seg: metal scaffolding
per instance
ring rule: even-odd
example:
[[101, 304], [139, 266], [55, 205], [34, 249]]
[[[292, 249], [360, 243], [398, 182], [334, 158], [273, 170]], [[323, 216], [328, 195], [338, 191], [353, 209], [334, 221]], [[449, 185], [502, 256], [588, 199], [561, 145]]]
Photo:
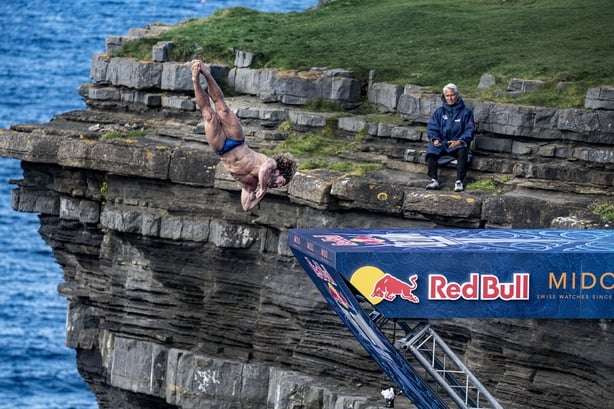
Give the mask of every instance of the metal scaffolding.
[[[504, 409], [430, 325], [422, 323], [413, 328], [405, 322], [395, 320], [392, 335], [395, 348], [404, 353], [407, 360], [417, 361], [459, 409]], [[373, 322], [382, 329], [391, 321], [374, 310], [369, 315]], [[406, 335], [398, 339], [396, 330], [398, 326]]]

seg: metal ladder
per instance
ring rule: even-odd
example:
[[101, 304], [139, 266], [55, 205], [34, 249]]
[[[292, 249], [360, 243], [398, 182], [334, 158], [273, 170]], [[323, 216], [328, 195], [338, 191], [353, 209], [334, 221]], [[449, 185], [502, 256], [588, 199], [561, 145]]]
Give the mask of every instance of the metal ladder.
[[[413, 329], [405, 322], [394, 320], [395, 331], [393, 335], [395, 348], [406, 353], [406, 360], [411, 353], [428, 373], [446, 393], [451, 400], [461, 409], [503, 409], [503, 408], [437, 333], [426, 322]], [[385, 325], [389, 320], [375, 310], [368, 315], [379, 328]], [[406, 335], [396, 340], [396, 328], [397, 324]]]

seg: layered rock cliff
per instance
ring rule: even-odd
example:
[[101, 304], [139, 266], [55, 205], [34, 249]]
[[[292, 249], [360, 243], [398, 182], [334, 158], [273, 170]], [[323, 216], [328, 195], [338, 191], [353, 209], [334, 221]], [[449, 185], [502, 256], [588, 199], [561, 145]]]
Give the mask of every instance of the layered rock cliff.
[[[360, 177], [327, 170], [301, 171], [287, 188], [269, 193], [258, 207], [247, 213], [241, 210], [238, 189], [204, 141], [200, 113], [194, 109], [187, 66], [170, 62], [141, 62], [102, 55], [92, 59], [92, 83], [80, 87], [88, 109], [58, 115], [47, 125], [20, 124], [0, 132], [0, 155], [21, 160], [24, 174], [13, 194], [15, 210], [40, 213], [41, 233], [65, 272], [59, 291], [68, 300], [67, 345], [77, 350], [77, 366], [103, 408], [362, 408], [384, 406], [379, 391], [390, 383], [334, 315], [294, 259], [287, 246], [287, 230], [294, 227], [429, 228], [462, 226], [480, 228], [541, 227], [609, 227], [592, 209], [596, 203], [612, 202], [614, 179], [614, 111], [599, 109], [555, 109], [466, 101], [473, 108], [479, 126], [469, 178], [495, 181], [496, 190], [453, 193], [449, 186], [438, 192], [425, 191], [424, 125], [439, 99], [414, 87], [371, 83], [366, 97], [389, 116], [364, 116], [354, 109], [360, 105], [362, 85], [344, 70], [317, 70], [307, 73], [215, 66], [213, 72], [240, 95], [228, 100], [246, 127], [248, 142], [255, 150], [270, 147], [291, 133], [315, 132], [333, 123], [337, 137], [352, 140], [361, 135], [360, 148], [329, 159], [383, 163], [383, 169]], [[505, 408], [612, 408], [614, 376], [613, 327], [611, 320], [444, 320], [431, 322]], [[312, 99], [325, 99], [345, 108], [345, 114], [307, 112], [300, 105]], [[453, 167], [442, 171], [452, 181]], [[400, 397], [397, 407], [410, 407]]]

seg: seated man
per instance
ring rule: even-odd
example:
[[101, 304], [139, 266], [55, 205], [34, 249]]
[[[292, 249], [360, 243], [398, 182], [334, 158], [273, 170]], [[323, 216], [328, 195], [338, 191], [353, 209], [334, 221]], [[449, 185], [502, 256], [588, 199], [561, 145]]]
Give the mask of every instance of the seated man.
[[457, 179], [455, 183], [454, 192], [463, 191], [469, 152], [469, 146], [474, 137], [475, 125], [472, 111], [466, 108], [455, 84], [450, 83], [443, 87], [442, 105], [435, 110], [427, 125], [427, 134], [430, 141], [426, 153], [426, 159], [428, 167], [428, 175], [432, 181], [425, 187], [429, 189], [439, 189], [438, 170], [438, 159], [445, 154], [457, 158]]
[[[191, 64], [192, 78], [196, 101], [202, 112], [205, 128], [205, 134], [210, 148], [218, 154], [227, 171], [232, 175], [242, 188], [241, 195], [241, 203], [244, 210], [248, 211], [259, 203], [269, 188], [279, 188], [289, 183], [296, 171], [296, 164], [290, 155], [281, 155], [274, 159], [253, 150], [247, 146], [243, 129], [237, 117], [225, 102], [222, 91], [203, 62], [195, 59]], [[204, 76], [207, 83], [207, 91], [203, 90], [200, 84], [200, 73]]]

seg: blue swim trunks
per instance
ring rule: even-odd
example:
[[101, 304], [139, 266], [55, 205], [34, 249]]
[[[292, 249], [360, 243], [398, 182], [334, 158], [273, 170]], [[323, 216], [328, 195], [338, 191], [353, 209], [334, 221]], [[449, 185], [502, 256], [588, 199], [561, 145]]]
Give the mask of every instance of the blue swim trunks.
[[228, 152], [238, 146], [242, 145], [246, 141], [242, 140], [236, 140], [228, 138], [226, 138], [224, 145], [222, 149], [216, 152], [220, 156]]

